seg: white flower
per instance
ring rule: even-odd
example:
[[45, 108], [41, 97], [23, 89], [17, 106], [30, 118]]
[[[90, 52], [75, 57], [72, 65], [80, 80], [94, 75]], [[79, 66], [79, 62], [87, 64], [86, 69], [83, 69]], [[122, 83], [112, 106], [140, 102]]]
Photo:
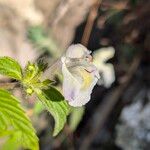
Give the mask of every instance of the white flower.
[[91, 52], [85, 48], [85, 47], [80, 44], [78, 44], [70, 46], [66, 52], [65, 56], [64, 56], [61, 58], [62, 64], [63, 82], [63, 93], [65, 97], [66, 100], [68, 100], [69, 104], [72, 106], [76, 107], [84, 105], [90, 100], [90, 96], [92, 92], [92, 90], [97, 82], [99, 78], [99, 74], [97, 68], [92, 64], [91, 59], [92, 61], [92, 57], [90, 54]]
[[98, 68], [99, 71], [102, 75], [103, 82], [100, 78], [100, 80], [98, 82], [99, 85], [103, 84], [104, 86], [108, 88], [108, 86], [109, 88], [114, 81], [115, 81], [115, 77], [114, 68], [112, 64], [108, 63], [105, 62], [107, 61], [114, 56], [115, 50], [113, 47], [108, 47], [106, 48], [101, 48], [93, 53], [93, 61], [94, 65]]

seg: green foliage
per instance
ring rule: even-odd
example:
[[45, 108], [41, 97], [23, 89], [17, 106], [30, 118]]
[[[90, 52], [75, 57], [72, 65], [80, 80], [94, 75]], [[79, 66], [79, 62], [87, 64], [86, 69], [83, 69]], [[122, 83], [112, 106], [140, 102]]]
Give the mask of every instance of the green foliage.
[[5, 149], [8, 150], [8, 149], [15, 150], [22, 147], [25, 148], [36, 150], [40, 149], [39, 148], [38, 143], [38, 139], [35, 132], [34, 128], [32, 126], [31, 122], [27, 116], [25, 115], [25, 111], [21, 108], [20, 103], [18, 100], [7, 91], [2, 89], [0, 89], [0, 137], [7, 137], [6, 140], [5, 144], [3, 146], [3, 150]]
[[33, 93], [35, 91], [38, 97], [44, 105], [49, 112], [51, 113], [54, 118], [55, 122], [55, 126], [53, 135], [56, 136], [62, 129], [63, 128], [66, 121], [67, 116], [69, 112], [69, 108], [67, 103], [64, 99], [64, 98], [59, 91], [58, 92], [55, 88], [51, 87], [50, 86], [53, 81], [52, 81], [48, 79], [41, 81], [41, 74], [45, 69], [46, 68], [42, 61], [37, 64], [34, 64], [28, 63], [28, 65], [27, 65], [24, 73], [23, 84], [26, 89], [26, 91], [29, 95]]
[[26, 65], [23, 77], [23, 83], [26, 84], [32, 84], [40, 82], [40, 78], [43, 71], [44, 73], [44, 71], [47, 67], [47, 64], [44, 64], [40, 63], [36, 64], [28, 62], [27, 67]]
[[42, 103], [40, 102], [42, 101], [37, 101], [34, 106], [33, 111], [35, 115], [39, 115], [44, 109], [44, 107]]
[[67, 115], [68, 115], [70, 110], [68, 105], [66, 101], [65, 101], [63, 96], [54, 88], [52, 87], [47, 88], [49, 89], [40, 90], [36, 90], [37, 95], [39, 99], [44, 105], [54, 118], [55, 122], [54, 133], [53, 131], [53, 136], [55, 136], [63, 129], [64, 125], [66, 122]]
[[52, 81], [48, 79], [47, 79], [43, 81], [41, 81], [41, 78], [40, 80], [42, 73], [47, 68], [47, 64], [45, 64], [41, 62], [40, 62], [37, 64], [32, 63], [28, 62], [27, 66], [25, 67], [22, 83], [24, 87], [26, 90], [27, 94], [31, 95], [32, 94], [33, 94], [35, 88], [41, 88], [39, 89], [45, 88], [50, 85], [53, 81]]
[[48, 52], [54, 56], [55, 57], [59, 56], [58, 50], [60, 50], [57, 45], [55, 41], [54, 41], [52, 37], [48, 36], [48, 35], [41, 26], [33, 26], [29, 28], [28, 33], [28, 37], [35, 46], [41, 50], [44, 50]]
[[8, 76], [14, 79], [21, 80], [22, 78], [22, 70], [18, 62], [13, 59], [9, 57], [0, 57], [0, 74]]
[[69, 120], [69, 125], [71, 130], [74, 131], [75, 131], [79, 124], [82, 119], [83, 115], [84, 115], [85, 107], [81, 107], [75, 108], [76, 107], [72, 108], [72, 109]]
[[[42, 80], [42, 75], [46, 68], [47, 70], [47, 64], [42, 61], [40, 61], [37, 63], [30, 63], [30, 61], [22, 72], [22, 70], [20, 66], [16, 61], [11, 58], [7, 57], [1, 57], [0, 60], [0, 74], [6, 75], [15, 79], [20, 80], [20, 82], [28, 95], [32, 95], [35, 92], [38, 98], [42, 103], [45, 108], [49, 111], [54, 118], [55, 122], [54, 132], [53, 135], [56, 136], [63, 128], [70, 110], [68, 105], [61, 93], [58, 91], [53, 87], [51, 87], [52, 81], [48, 79]], [[5, 136], [9, 137], [7, 141], [6, 139], [6, 144], [4, 144], [3, 149], [10, 149], [14, 150], [20, 148], [20, 147], [38, 150], [38, 139], [37, 137], [30, 121], [25, 114], [19, 103], [15, 97], [13, 96], [7, 91], [0, 89], [0, 137], [5, 137]], [[40, 107], [41, 111], [44, 108]]]

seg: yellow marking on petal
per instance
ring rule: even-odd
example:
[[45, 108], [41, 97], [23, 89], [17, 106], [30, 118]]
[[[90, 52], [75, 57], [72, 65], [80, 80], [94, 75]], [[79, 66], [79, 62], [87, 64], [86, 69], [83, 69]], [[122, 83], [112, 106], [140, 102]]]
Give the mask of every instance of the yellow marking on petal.
[[81, 77], [83, 78], [83, 81], [81, 89], [85, 89], [89, 87], [93, 79], [92, 75], [90, 74], [92, 73], [90, 73], [83, 69], [84, 70], [80, 70]]

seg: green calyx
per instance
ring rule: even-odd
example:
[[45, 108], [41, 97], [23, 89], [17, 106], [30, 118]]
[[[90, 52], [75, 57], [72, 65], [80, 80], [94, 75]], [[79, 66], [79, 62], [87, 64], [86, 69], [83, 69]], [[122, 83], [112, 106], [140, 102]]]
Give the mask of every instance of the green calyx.
[[52, 81], [48, 79], [42, 81], [41, 76], [45, 69], [46, 69], [47, 65], [48, 64], [41, 63], [43, 62], [37, 63], [38, 64], [28, 62], [27, 66], [26, 66], [23, 74], [23, 78], [22, 82], [23, 86], [26, 90], [25, 90], [28, 95], [32, 95], [33, 94], [35, 89], [44, 89], [48, 87], [53, 81]]

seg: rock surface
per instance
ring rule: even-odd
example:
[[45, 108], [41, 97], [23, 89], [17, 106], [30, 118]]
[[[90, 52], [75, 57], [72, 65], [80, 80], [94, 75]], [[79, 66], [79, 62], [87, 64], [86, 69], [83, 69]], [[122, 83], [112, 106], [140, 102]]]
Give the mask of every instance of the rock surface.
[[[148, 150], [150, 146], [150, 101], [145, 105], [143, 107], [142, 101], [144, 94], [142, 92], [138, 94], [139, 96], [137, 100], [135, 102], [128, 106], [124, 108], [121, 114], [120, 120], [121, 122], [122, 123], [118, 124], [116, 129], [117, 133], [116, 144], [125, 150]], [[150, 94], [149, 97], [150, 99]]]

